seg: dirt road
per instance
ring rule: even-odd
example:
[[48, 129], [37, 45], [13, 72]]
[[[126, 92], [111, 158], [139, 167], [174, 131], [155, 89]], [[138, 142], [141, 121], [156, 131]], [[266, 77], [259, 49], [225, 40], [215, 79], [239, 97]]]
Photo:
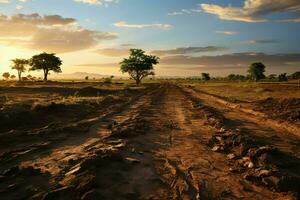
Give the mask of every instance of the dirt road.
[[[209, 101], [202, 95], [188, 88], [184, 88], [171, 84], [161, 84], [149, 88], [129, 102], [105, 111], [96, 118], [82, 120], [67, 130], [77, 132], [71, 137], [60, 137], [65, 135], [64, 131], [59, 131], [51, 141], [32, 145], [19, 151], [11, 150], [3, 153], [0, 159], [2, 174], [0, 178], [0, 199], [171, 199], [297, 199], [298, 187], [292, 187], [282, 191], [245, 178], [245, 175], [250, 169], [246, 169], [242, 172], [234, 173], [232, 169], [240, 158], [228, 159], [229, 150], [216, 152], [210, 144], [215, 133], [238, 130], [241, 137], [251, 137], [254, 147], [258, 149], [267, 145], [275, 148], [289, 159], [283, 161], [289, 165], [279, 165], [277, 173], [286, 172], [293, 175], [294, 184], [299, 184], [300, 158], [300, 138], [275, 127], [267, 127], [253, 116], [227, 108], [213, 101]], [[218, 123], [210, 123], [210, 119], [215, 119]], [[257, 169], [251, 166], [251, 170]]]

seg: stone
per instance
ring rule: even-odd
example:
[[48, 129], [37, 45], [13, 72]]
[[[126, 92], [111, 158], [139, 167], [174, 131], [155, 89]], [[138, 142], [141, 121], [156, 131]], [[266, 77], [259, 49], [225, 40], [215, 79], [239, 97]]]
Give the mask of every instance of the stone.
[[142, 162], [140, 160], [130, 157], [126, 157], [125, 160], [126, 161], [133, 164], [136, 164]]
[[81, 197], [81, 200], [92, 200], [101, 199], [101, 197], [99, 193], [95, 190], [91, 190], [87, 192]]
[[73, 187], [72, 187], [67, 186], [60, 188], [47, 193], [43, 198], [43, 200], [57, 200], [72, 199], [76, 199], [76, 192]]
[[231, 160], [232, 160], [237, 157], [236, 156], [235, 154], [234, 154], [228, 154], [227, 157], [228, 158]]

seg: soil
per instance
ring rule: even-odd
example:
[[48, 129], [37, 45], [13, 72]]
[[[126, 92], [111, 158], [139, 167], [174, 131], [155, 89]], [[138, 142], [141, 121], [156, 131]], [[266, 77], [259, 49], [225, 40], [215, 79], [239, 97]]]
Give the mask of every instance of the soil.
[[[50, 123], [43, 127], [38, 129], [8, 131], [1, 133], [2, 138], [8, 138], [1, 144], [0, 167], [0, 193], [1, 199], [160, 199], [254, 199], [298, 199], [299, 187], [292, 187], [300, 185], [300, 138], [282, 128], [267, 126], [264, 122], [252, 115], [229, 108], [219, 103], [206, 98], [202, 93], [197, 92], [190, 88], [182, 87], [173, 84], [165, 83], [148, 86], [144, 89], [132, 94], [130, 100], [116, 103], [112, 106], [103, 106], [96, 109], [97, 114], [93, 117], [87, 115], [71, 122], [54, 125]], [[253, 171], [261, 173], [256, 175]]]
[[299, 122], [300, 120], [300, 98], [289, 98], [279, 99], [271, 98], [267, 98], [267, 99], [259, 101], [256, 104], [256, 110], [260, 111], [268, 115], [269, 117], [285, 121], [285, 120], [291, 122]]

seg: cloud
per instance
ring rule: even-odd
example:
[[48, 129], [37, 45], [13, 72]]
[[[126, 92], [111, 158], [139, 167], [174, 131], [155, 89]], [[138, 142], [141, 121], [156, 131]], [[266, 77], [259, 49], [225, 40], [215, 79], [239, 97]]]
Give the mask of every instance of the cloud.
[[180, 48], [164, 50], [155, 50], [150, 53], [157, 55], [158, 56], [175, 55], [182, 55], [198, 53], [207, 52], [214, 52], [228, 50], [228, 48], [222, 47], [210, 46], [206, 46], [208, 47], [192, 47]]
[[245, 42], [245, 43], [250, 44], [265, 44], [278, 43], [278, 41], [276, 40], [271, 40], [265, 39], [267, 40], [250, 40]]
[[158, 23], [152, 24], [130, 24], [124, 21], [120, 21], [113, 24], [113, 25], [117, 27], [126, 28], [142, 29], [145, 28], [156, 28], [161, 29], [168, 30], [173, 28], [173, 26], [169, 24], [162, 24]]
[[202, 10], [200, 9], [180, 9], [182, 10], [168, 13], [169, 16], [173, 16], [182, 15], [196, 13], [202, 12]]
[[248, 67], [251, 63], [256, 62], [262, 62], [266, 64], [266, 66], [274, 67], [281, 67], [290, 66], [290, 63], [300, 63], [300, 54], [271, 54], [273, 55], [261, 53], [245, 52], [247, 53], [241, 53], [229, 54], [214, 56], [201, 56], [193, 57], [184, 55], [180, 55], [164, 57], [159, 61], [163, 65], [183, 65], [188, 66], [193, 65], [211, 67], [218, 66], [221, 68], [227, 66], [241, 66]]
[[19, 5], [17, 5], [16, 8], [16, 10], [23, 10], [25, 8], [23, 6]]
[[234, 35], [238, 34], [238, 32], [226, 31], [216, 31], [216, 33], [227, 35]]
[[95, 51], [96, 53], [107, 56], [111, 57], [115, 57], [128, 56], [129, 54], [129, 49], [121, 48], [106, 48], [104, 49], [100, 49]]
[[223, 20], [229, 20], [247, 22], [264, 22], [269, 21], [265, 17], [266, 15], [277, 12], [286, 12], [299, 13], [300, 5], [300, 1], [298, 0], [245, 0], [243, 7], [235, 7], [229, 6], [225, 7], [213, 4], [202, 4], [200, 5], [203, 10], [208, 13], [216, 15]]
[[86, 49], [94, 47], [104, 40], [110, 40], [116, 38], [115, 34], [111, 33], [91, 30], [80, 27], [75, 19], [71, 18], [67, 18], [57, 15], [46, 15], [42, 16], [36, 13], [32, 14], [19, 14], [11, 16], [0, 15], [0, 43], [9, 46], [14, 46], [36, 50], [60, 53], [69, 52]]
[[108, 3], [116, 3], [120, 2], [117, 0], [75, 0], [73, 1], [86, 4], [95, 5], [103, 5], [108, 6]]
[[10, 0], [0, 0], [0, 3], [5, 4], [11, 3], [10, 2]]

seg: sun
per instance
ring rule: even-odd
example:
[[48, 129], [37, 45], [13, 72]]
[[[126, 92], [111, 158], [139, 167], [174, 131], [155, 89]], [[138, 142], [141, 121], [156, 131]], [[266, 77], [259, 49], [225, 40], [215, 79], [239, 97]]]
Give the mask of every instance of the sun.
[[16, 72], [12, 70], [11, 69], [11, 60], [17, 58], [23, 58], [27, 59], [31, 57], [34, 53], [34, 51], [29, 50], [21, 48], [12, 47], [0, 45], [0, 53], [1, 51], [0, 60], [0, 73], [8, 72], [12, 74], [15, 74]]

